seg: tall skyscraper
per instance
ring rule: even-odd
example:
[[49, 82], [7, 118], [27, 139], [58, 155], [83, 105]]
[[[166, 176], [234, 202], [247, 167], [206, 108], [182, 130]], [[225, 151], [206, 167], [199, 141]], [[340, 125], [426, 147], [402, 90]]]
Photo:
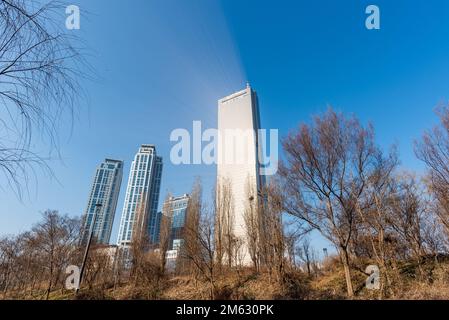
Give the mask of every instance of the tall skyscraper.
[[98, 243], [105, 244], [109, 243], [119, 195], [123, 171], [123, 162], [119, 160], [107, 159], [97, 167], [84, 216], [83, 237], [83, 242], [86, 241], [92, 226], [93, 219], [96, 213], [95, 223], [93, 227], [93, 235]]
[[[220, 138], [218, 143], [217, 188], [221, 193], [217, 191], [217, 197], [222, 197], [223, 189], [229, 188], [231, 195], [230, 199], [231, 203], [225, 205], [231, 212], [229, 221], [232, 226], [233, 235], [239, 240], [239, 251], [234, 258], [239, 260], [239, 263], [250, 264], [251, 258], [248, 248], [248, 241], [247, 225], [245, 221], [245, 213], [250, 206], [258, 206], [260, 191], [264, 184], [264, 178], [260, 173], [260, 159], [262, 152], [258, 134], [260, 127], [260, 119], [257, 94], [248, 84], [246, 89], [223, 98], [218, 101], [218, 130]], [[217, 198], [217, 203], [224, 200]], [[224, 212], [218, 212], [220, 217]]]
[[163, 212], [163, 214], [170, 215], [172, 219], [171, 230], [170, 244], [169, 246], [170, 250], [176, 250], [180, 248], [184, 240], [183, 232], [185, 224], [187, 209], [190, 197], [186, 193], [182, 196], [178, 197], [171, 197], [167, 199], [163, 206], [164, 210], [170, 210], [169, 214], [168, 212]]
[[160, 224], [159, 220], [158, 207], [162, 168], [162, 158], [157, 155], [155, 145], [142, 145], [136, 155], [132, 163], [130, 171], [124, 205], [121, 218], [117, 244], [123, 246], [129, 246], [132, 240], [134, 224], [137, 217], [136, 212], [142, 209], [145, 216], [143, 220], [147, 225], [149, 239], [151, 243], [157, 243], [159, 236], [159, 228]]

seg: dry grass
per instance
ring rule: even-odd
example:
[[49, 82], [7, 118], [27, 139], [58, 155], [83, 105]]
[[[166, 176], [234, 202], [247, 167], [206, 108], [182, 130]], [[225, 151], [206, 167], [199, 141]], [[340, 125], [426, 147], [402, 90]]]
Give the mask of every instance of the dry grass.
[[[303, 273], [298, 271], [286, 273], [282, 282], [278, 282], [266, 272], [255, 273], [250, 270], [234, 270], [223, 272], [218, 278], [216, 282], [215, 298], [222, 300], [276, 300], [280, 299], [317, 300], [346, 299], [346, 287], [343, 269], [337, 259], [327, 262], [319, 275], [315, 277], [308, 277]], [[110, 287], [106, 289], [95, 288], [91, 290], [83, 289], [76, 298], [73, 292], [59, 289], [52, 292], [49, 298], [53, 300], [81, 299], [92, 300], [106, 300], [110, 299], [123, 300], [159, 299], [172, 300], [207, 300], [210, 296], [209, 284], [203, 281], [197, 280], [187, 276], [172, 276], [161, 280], [157, 285], [142, 286], [137, 287], [127, 284], [114, 288]], [[433, 261], [428, 261], [419, 268], [414, 263], [404, 263], [392, 277], [393, 284], [391, 289], [381, 298], [387, 299], [416, 300], [441, 299], [449, 299], [449, 261], [437, 263]], [[380, 299], [380, 291], [367, 290], [364, 286], [366, 275], [354, 268], [353, 273], [353, 282], [356, 293], [355, 299]], [[43, 290], [42, 293], [36, 292], [31, 296], [27, 294], [11, 292], [7, 299], [43, 299], [45, 295]]]
[[[265, 300], [288, 299], [302, 299], [307, 291], [305, 287], [307, 282], [304, 277], [298, 274], [288, 274], [283, 285], [271, 279], [268, 273], [255, 273], [248, 271], [242, 272], [228, 272], [217, 279], [216, 284], [217, 288], [215, 294], [216, 299], [249, 300]], [[181, 299], [185, 300], [196, 299], [209, 299], [209, 285], [203, 282], [194, 280], [188, 277], [176, 277], [168, 281], [167, 289], [164, 293], [163, 298], [168, 299]]]

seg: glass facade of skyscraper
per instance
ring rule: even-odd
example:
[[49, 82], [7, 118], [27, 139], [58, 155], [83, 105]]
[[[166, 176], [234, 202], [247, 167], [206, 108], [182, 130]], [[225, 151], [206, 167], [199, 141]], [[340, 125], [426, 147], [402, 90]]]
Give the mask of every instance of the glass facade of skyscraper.
[[92, 228], [92, 224], [95, 214], [97, 214], [93, 228], [93, 235], [98, 243], [105, 244], [109, 243], [121, 184], [123, 171], [123, 162], [119, 160], [107, 159], [97, 167], [84, 216], [83, 234], [82, 241], [85, 243]]
[[127, 246], [131, 243], [133, 234], [133, 228], [137, 218], [136, 214], [138, 210], [142, 209], [145, 215], [144, 221], [147, 225], [149, 239], [151, 243], [157, 243], [159, 238], [160, 223], [158, 217], [158, 205], [161, 179], [162, 169], [162, 158], [157, 156], [155, 146], [151, 145], [142, 145], [137, 153], [131, 166], [125, 199], [119, 230], [117, 245]]
[[174, 250], [178, 249], [182, 244], [184, 236], [183, 235], [183, 229], [185, 225], [188, 204], [190, 199], [189, 195], [186, 194], [180, 197], [172, 197], [168, 199], [168, 203], [164, 204], [165, 210], [170, 210], [169, 214], [165, 212], [163, 213], [171, 216], [172, 220], [171, 230], [170, 249]]

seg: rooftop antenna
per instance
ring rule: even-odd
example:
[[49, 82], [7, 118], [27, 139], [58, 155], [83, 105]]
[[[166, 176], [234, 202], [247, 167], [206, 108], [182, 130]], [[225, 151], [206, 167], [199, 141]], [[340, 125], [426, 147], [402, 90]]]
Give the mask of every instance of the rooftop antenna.
[[250, 88], [250, 84], [248, 80], [246, 83], [246, 88]]

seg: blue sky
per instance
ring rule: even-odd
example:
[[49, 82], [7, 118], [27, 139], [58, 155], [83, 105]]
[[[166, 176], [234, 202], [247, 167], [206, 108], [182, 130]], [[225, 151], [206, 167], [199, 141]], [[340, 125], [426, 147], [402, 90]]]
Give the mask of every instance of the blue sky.
[[[413, 155], [413, 141], [438, 121], [432, 110], [435, 106], [449, 100], [449, 1], [350, 1], [322, 0], [312, 1], [192, 0], [188, 1], [156, 0], [112, 1], [104, 0], [72, 1], [85, 11], [81, 17], [81, 30], [75, 32], [89, 47], [91, 64], [95, 66], [97, 76], [94, 81], [83, 81], [90, 100], [80, 106], [73, 133], [61, 131], [61, 160], [52, 160], [56, 179], [38, 174], [39, 186], [20, 202], [12, 192], [5, 190], [0, 195], [0, 235], [15, 233], [26, 230], [41, 217], [39, 213], [49, 208], [73, 215], [81, 215], [85, 207], [95, 166], [106, 157], [125, 160], [124, 177], [111, 241], [115, 243], [130, 164], [140, 144], [147, 143], [154, 144], [165, 159], [160, 203], [168, 191], [174, 194], [188, 193], [196, 176], [201, 176], [205, 186], [204, 198], [210, 198], [216, 167], [198, 165], [174, 166], [169, 162], [170, 132], [177, 128], [192, 129], [192, 121], [201, 120], [204, 128], [216, 127], [217, 99], [244, 87], [247, 80], [259, 94], [262, 127], [279, 129], [282, 136], [303, 121], [309, 121], [312, 114], [324, 111], [329, 105], [347, 113], [354, 113], [366, 124], [369, 120], [374, 124], [379, 144], [386, 148], [394, 143], [398, 144], [403, 168], [422, 172], [423, 166]], [[378, 5], [381, 12], [381, 30], [366, 30], [365, 25], [365, 8], [370, 4]], [[46, 141], [35, 141], [36, 149], [46, 151]]]

